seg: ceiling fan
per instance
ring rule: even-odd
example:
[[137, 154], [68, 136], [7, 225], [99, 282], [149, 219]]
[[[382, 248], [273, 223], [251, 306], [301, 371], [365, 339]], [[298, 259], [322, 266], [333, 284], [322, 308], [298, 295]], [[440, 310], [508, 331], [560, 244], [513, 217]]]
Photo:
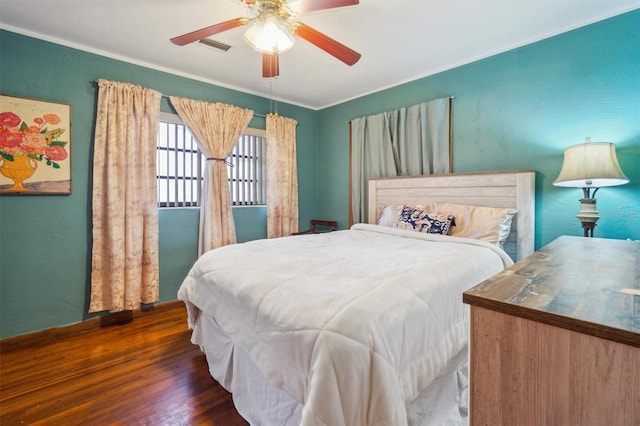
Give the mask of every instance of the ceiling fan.
[[[294, 42], [293, 34], [309, 42], [350, 66], [356, 63], [361, 58], [360, 54], [322, 33], [295, 19], [296, 13], [288, 6], [288, 0], [237, 0], [248, 9], [249, 17], [240, 17], [200, 29], [171, 39], [174, 44], [182, 46], [201, 40], [216, 34], [242, 26], [248, 26], [242, 40], [262, 54], [263, 60], [263, 78], [277, 77], [279, 73], [279, 54], [292, 47]], [[359, 4], [359, 0], [302, 0], [296, 2], [296, 9], [297, 13], [323, 10]]]

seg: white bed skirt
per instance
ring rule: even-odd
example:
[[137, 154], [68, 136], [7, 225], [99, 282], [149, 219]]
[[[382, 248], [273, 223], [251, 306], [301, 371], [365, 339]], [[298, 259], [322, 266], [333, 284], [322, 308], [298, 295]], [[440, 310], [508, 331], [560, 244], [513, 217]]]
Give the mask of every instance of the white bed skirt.
[[[193, 328], [192, 343], [200, 346], [206, 356], [211, 376], [231, 393], [237, 410], [252, 426], [299, 426], [303, 404], [280, 389], [275, 387], [265, 378], [243, 350], [234, 346], [232, 342], [221, 330], [214, 319], [200, 312]], [[441, 373], [407, 408], [407, 423], [412, 426], [434, 425], [443, 426], [468, 425], [468, 370], [467, 365], [468, 355], [466, 347], [446, 365]]]

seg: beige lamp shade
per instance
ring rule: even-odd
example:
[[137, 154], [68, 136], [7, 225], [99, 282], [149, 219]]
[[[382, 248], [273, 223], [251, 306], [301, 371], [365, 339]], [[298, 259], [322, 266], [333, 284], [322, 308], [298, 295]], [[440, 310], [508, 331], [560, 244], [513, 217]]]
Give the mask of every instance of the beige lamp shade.
[[620, 185], [628, 183], [629, 179], [624, 174], [618, 162], [614, 144], [605, 142], [589, 142], [588, 139], [585, 143], [572, 146], [565, 149], [563, 165], [559, 175], [553, 184], [557, 186], [584, 188], [590, 187], [595, 188]]

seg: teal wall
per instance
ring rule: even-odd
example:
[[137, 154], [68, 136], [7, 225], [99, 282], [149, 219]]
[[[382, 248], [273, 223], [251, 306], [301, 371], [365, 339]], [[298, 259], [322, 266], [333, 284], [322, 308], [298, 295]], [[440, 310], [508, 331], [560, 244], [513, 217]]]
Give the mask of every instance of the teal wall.
[[[318, 216], [335, 218], [344, 229], [348, 224], [348, 173], [349, 155], [348, 120], [442, 97], [453, 96], [453, 170], [459, 172], [510, 169], [536, 169], [536, 246], [541, 247], [561, 235], [582, 235], [582, 228], [576, 216], [582, 191], [578, 189], [554, 187], [552, 183], [560, 172], [564, 147], [584, 142], [585, 137], [615, 143], [620, 164], [630, 181], [627, 185], [600, 189], [597, 195], [600, 218], [595, 230], [595, 237], [640, 240], [640, 10], [632, 12], [495, 56], [322, 110], [318, 119]], [[425, 43], [425, 55], [430, 46]]]
[[[5, 31], [0, 31], [0, 93], [72, 104], [72, 195], [0, 195], [0, 338], [48, 328], [76, 323], [87, 319], [90, 267], [91, 231], [91, 178], [92, 146], [97, 88], [93, 81], [100, 78], [137, 84], [157, 90], [165, 94], [232, 104], [264, 114], [270, 110], [268, 99], [156, 71]], [[160, 230], [160, 301], [175, 300], [178, 288], [197, 256], [198, 209], [161, 209], [159, 218]], [[297, 150], [300, 169], [307, 171], [299, 176], [301, 226], [307, 226], [315, 207], [315, 175], [316, 111], [279, 102], [278, 114], [297, 119]], [[238, 242], [266, 237], [266, 209], [262, 207], [234, 207]], [[264, 118], [255, 117], [250, 126], [264, 129]], [[162, 110], [170, 111], [168, 100], [162, 99]]]
[[[542, 246], [560, 235], [582, 235], [576, 215], [581, 191], [551, 186], [561, 167], [563, 148], [583, 141], [585, 137], [615, 143], [622, 168], [632, 182], [626, 185], [598, 191], [598, 208], [602, 215], [595, 232], [598, 237], [640, 239], [640, 11], [636, 11], [505, 53], [322, 110], [315, 111], [280, 103], [278, 113], [297, 119], [301, 227], [312, 217], [338, 220], [342, 229], [348, 226], [348, 120], [441, 97], [454, 96], [454, 171], [475, 171], [528, 168], [536, 169], [536, 247]], [[267, 99], [163, 73], [0, 30], [0, 93], [72, 103], [72, 162], [73, 194], [69, 196], [0, 196], [0, 338], [75, 323], [87, 318], [91, 237], [90, 228], [90, 181], [96, 88], [91, 82], [98, 78], [131, 82], [173, 95], [229, 103], [263, 112], [269, 110]], [[196, 257], [197, 209], [181, 209], [160, 211], [160, 292], [162, 301], [175, 300], [177, 288]], [[239, 242], [266, 236], [265, 208], [234, 208]], [[254, 119], [253, 126], [264, 127], [264, 120]]]

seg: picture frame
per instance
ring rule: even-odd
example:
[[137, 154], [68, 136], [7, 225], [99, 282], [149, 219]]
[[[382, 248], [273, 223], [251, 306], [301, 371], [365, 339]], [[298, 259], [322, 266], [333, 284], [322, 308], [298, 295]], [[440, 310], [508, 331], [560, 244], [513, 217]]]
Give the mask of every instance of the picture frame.
[[0, 94], [0, 195], [63, 194], [71, 194], [71, 105], [57, 102]]

